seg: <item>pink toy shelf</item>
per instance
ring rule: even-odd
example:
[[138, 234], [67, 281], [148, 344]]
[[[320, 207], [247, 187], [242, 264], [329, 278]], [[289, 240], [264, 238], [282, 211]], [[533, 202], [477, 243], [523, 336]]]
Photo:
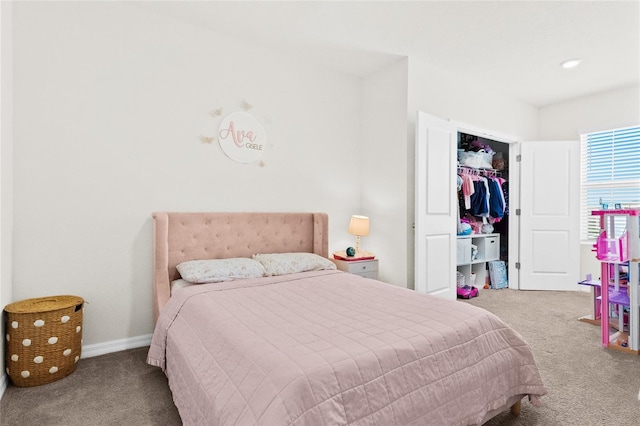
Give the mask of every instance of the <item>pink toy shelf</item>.
[[[640, 254], [640, 208], [627, 209], [603, 210], [592, 211], [592, 215], [600, 217], [600, 234], [593, 248], [597, 258], [601, 263], [601, 280], [595, 281], [589, 277], [579, 284], [593, 286], [594, 306], [593, 320], [599, 320], [601, 328], [602, 346], [638, 355], [640, 336], [640, 304], [639, 297], [640, 287], [639, 270]], [[624, 230], [616, 229], [616, 218], [626, 217]], [[614, 324], [617, 318], [619, 324]]]

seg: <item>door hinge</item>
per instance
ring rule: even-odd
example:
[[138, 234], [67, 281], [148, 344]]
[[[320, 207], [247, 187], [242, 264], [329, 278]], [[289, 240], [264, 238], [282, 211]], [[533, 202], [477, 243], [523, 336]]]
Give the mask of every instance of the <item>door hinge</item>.
[[516, 262], [515, 264], [515, 268], [518, 269], [520, 269], [520, 262]]
[[516, 155], [516, 162], [521, 162], [521, 154], [517, 154], [519, 155]]
[[515, 210], [515, 212], [516, 216], [520, 216], [521, 214], [521, 208], [520, 210], [519, 208]]

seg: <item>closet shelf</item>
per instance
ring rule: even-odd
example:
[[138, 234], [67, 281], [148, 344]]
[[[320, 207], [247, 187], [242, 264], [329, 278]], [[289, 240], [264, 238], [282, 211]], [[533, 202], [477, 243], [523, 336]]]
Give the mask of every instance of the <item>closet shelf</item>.
[[474, 234], [457, 236], [457, 271], [464, 275], [466, 284], [471, 285], [482, 286], [486, 280], [487, 272], [487, 262], [495, 260], [499, 260], [500, 235], [496, 233], [490, 234]]

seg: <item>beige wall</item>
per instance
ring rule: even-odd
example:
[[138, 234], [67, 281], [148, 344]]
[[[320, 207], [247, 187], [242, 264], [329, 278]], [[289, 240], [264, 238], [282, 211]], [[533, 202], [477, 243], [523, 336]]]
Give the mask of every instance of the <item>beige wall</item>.
[[[13, 294], [12, 273], [13, 197], [13, 167], [12, 163], [13, 155], [13, 113], [12, 109], [13, 95], [13, 71], [11, 66], [5, 68], [5, 64], [12, 64], [12, 4], [8, 2], [0, 2], [0, 62], [2, 66], [0, 70], [0, 308], [12, 301]], [[0, 337], [0, 374], [4, 374], [4, 351], [5, 339]], [[5, 322], [0, 321], [0, 336], [5, 336]], [[0, 396], [2, 392], [3, 383], [0, 379]]]
[[407, 82], [407, 60], [403, 59], [364, 79], [363, 112], [363, 133], [361, 150], [362, 172], [362, 211], [371, 217], [371, 235], [364, 240], [368, 249], [378, 256], [380, 265], [379, 278], [384, 281], [404, 287], [412, 281], [413, 271], [408, 271], [406, 260], [408, 256], [407, 231], [412, 223], [407, 221], [407, 195], [406, 190], [407, 182], [406, 165], [408, 161], [407, 144], [407, 125], [406, 116], [408, 91]]
[[546, 140], [578, 140], [580, 134], [597, 131], [631, 126], [640, 124], [640, 86], [634, 85], [584, 97], [578, 98], [568, 101], [547, 106], [540, 109], [540, 138]]
[[[361, 80], [151, 13], [122, 2], [14, 3], [13, 29], [14, 49], [14, 156], [13, 161], [14, 229], [12, 294], [5, 301], [56, 294], [73, 294], [86, 298], [84, 346], [150, 334], [153, 330], [151, 306], [151, 211], [325, 211], [330, 215], [331, 238], [351, 237], [345, 232], [351, 214], [360, 209], [360, 142], [362, 99]], [[216, 133], [216, 120], [207, 113], [221, 107], [225, 113], [239, 110], [242, 100], [254, 105], [251, 111], [264, 125], [268, 139], [262, 166], [236, 163], [225, 156], [217, 144], [202, 144], [198, 137], [202, 133]]]

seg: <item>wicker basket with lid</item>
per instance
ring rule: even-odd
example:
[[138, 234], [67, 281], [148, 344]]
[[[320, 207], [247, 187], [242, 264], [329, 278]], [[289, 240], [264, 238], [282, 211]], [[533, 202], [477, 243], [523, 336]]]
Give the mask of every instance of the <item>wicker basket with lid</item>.
[[65, 377], [75, 371], [77, 363], [81, 355], [82, 325], [84, 300], [79, 296], [62, 295], [22, 300], [8, 305], [4, 308], [6, 320], [6, 351], [5, 364], [7, 373], [14, 385], [21, 387], [37, 386], [53, 382]]

